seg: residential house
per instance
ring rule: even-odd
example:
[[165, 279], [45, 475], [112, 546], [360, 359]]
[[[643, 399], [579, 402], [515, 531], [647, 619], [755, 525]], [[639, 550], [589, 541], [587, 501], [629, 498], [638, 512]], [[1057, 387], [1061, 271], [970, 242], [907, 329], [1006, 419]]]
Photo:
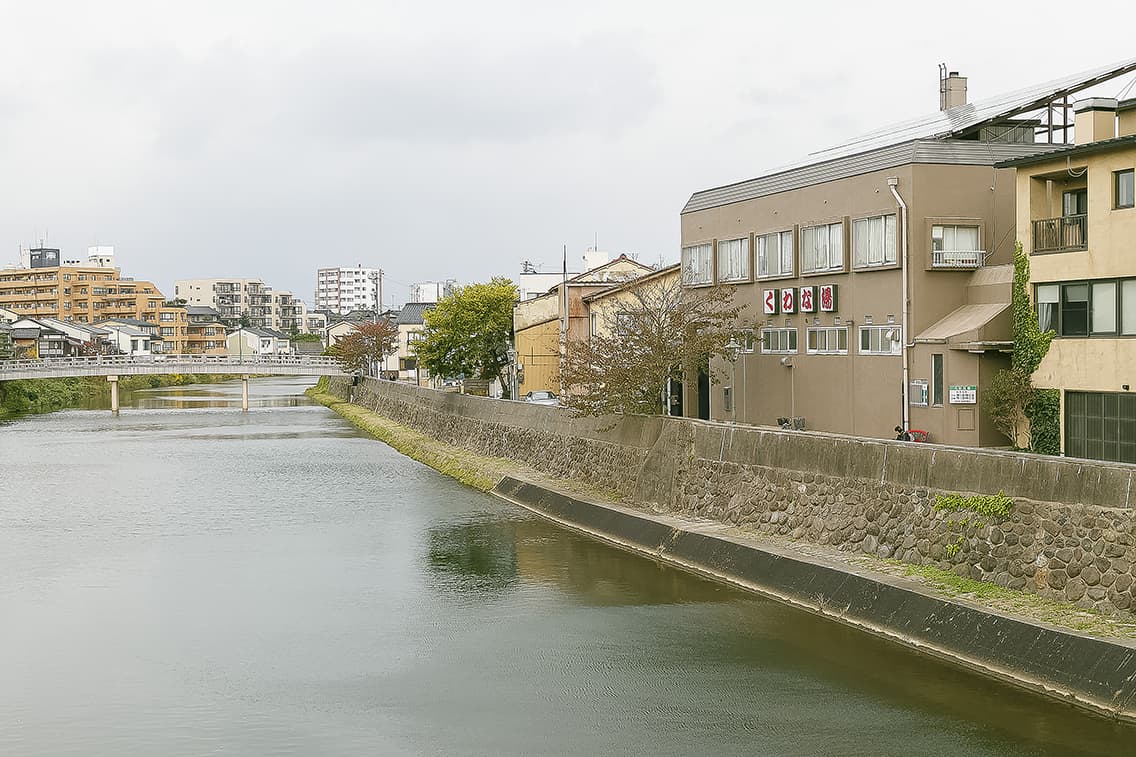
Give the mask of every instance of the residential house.
[[1008, 365], [1011, 337], [1008, 312], [1015, 217], [1014, 169], [998, 166], [1004, 161], [1058, 150], [1069, 131], [1063, 104], [1072, 94], [1136, 69], [1136, 59], [1122, 63], [969, 104], [966, 78], [945, 71], [940, 83], [940, 112], [871, 133], [750, 180], [696, 192], [681, 212], [682, 281], [686, 287], [730, 287], [743, 310], [741, 325], [754, 330], [753, 347], [744, 346], [736, 360], [716, 363], [712, 372], [723, 378], [719, 385], [688, 379], [684, 409], [687, 415], [769, 425], [792, 417], [809, 429], [876, 437], [894, 436], [894, 426], [925, 430], [935, 442], [964, 445], [1007, 444], [982, 409], [983, 391], [993, 374]]
[[50, 358], [80, 356], [83, 352], [83, 343], [63, 331], [37, 319], [22, 318], [8, 324], [11, 343], [12, 357], [20, 359]]
[[1136, 242], [1136, 100], [1087, 98], [1075, 103], [1074, 145], [1053, 153], [1010, 161], [1001, 165], [1017, 171], [1017, 231], [1025, 252], [1029, 253], [1034, 302], [1041, 329], [1057, 334], [1033, 377], [1034, 386], [1060, 391], [1061, 451], [1068, 456], [1136, 463], [1136, 297], [1136, 262], [1132, 255]]
[[229, 355], [240, 356], [268, 355], [277, 354], [291, 354], [290, 338], [278, 331], [252, 327], [240, 327], [229, 332], [227, 336], [227, 349]]
[[186, 319], [186, 346], [184, 352], [188, 354], [205, 354], [220, 355], [227, 354], [226, 343], [227, 339], [226, 328], [220, 318], [220, 314], [213, 308], [205, 306], [185, 305]]
[[[116, 336], [112, 334], [109, 340], [121, 354], [173, 354], [177, 352], [172, 343], [168, 350], [160, 333], [162, 328], [158, 323], [134, 318], [112, 318], [94, 324], [105, 329], [118, 328], [127, 330]], [[130, 340], [141, 340], [135, 342]]]
[[0, 319], [0, 360], [9, 359], [13, 357], [13, 345], [11, 323]]
[[85, 354], [103, 354], [116, 352], [109, 341], [109, 331], [103, 328], [87, 324], [60, 321], [56, 319], [42, 318], [37, 320], [41, 323], [64, 333], [82, 347], [79, 349]]
[[562, 334], [566, 329], [568, 350], [572, 343], [588, 339], [591, 325], [585, 298], [589, 294], [610, 288], [614, 284], [627, 281], [648, 273], [653, 269], [623, 255], [568, 279], [566, 289], [562, 279], [544, 294], [517, 302], [513, 312], [514, 344], [517, 354], [517, 383], [519, 396], [531, 391], [546, 390], [562, 393], [559, 381], [559, 365], [562, 348]]
[[437, 303], [413, 302], [404, 305], [395, 320], [398, 332], [397, 349], [393, 356], [384, 361], [382, 372], [383, 377], [416, 383], [421, 386], [429, 385], [431, 377], [427, 369], [419, 365], [416, 353], [416, 344], [422, 339], [425, 328], [425, 313], [435, 308]]

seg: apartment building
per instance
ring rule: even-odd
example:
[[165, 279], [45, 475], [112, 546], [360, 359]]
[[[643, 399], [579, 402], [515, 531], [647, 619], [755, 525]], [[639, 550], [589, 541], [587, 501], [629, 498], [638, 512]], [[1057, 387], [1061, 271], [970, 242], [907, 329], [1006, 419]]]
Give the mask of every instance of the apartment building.
[[689, 287], [730, 286], [743, 309], [741, 326], [754, 332], [735, 361], [715, 363], [711, 372], [725, 378], [709, 388], [709, 403], [697, 396], [699, 387], [689, 379], [683, 406], [687, 415], [772, 425], [787, 417], [810, 429], [877, 437], [894, 436], [894, 426], [925, 430], [935, 442], [963, 445], [1008, 444], [982, 411], [983, 388], [997, 370], [1007, 366], [1012, 345], [1008, 312], [1016, 215], [1015, 178], [1005, 161], [1057, 150], [1070, 131], [1065, 104], [1073, 94], [1136, 69], [1136, 59], [974, 103], [968, 102], [966, 78], [946, 71], [940, 81], [940, 112], [879, 130], [753, 179], [694, 193], [681, 212], [682, 282]]
[[67, 321], [90, 323], [112, 317], [128, 317], [155, 321], [166, 300], [153, 283], [121, 276], [120, 269], [86, 265], [64, 265], [47, 267], [0, 270], [0, 306], [27, 318], [49, 317]]
[[585, 296], [649, 273], [652, 269], [621, 254], [617, 259], [600, 264], [567, 280], [567, 305], [565, 305], [565, 290], [563, 278], [542, 295], [522, 300], [515, 305], [513, 313], [514, 343], [517, 354], [517, 389], [520, 397], [530, 391], [549, 390], [560, 393], [559, 366], [561, 351], [561, 331], [566, 327], [568, 344], [588, 339], [591, 323]]
[[381, 297], [382, 278], [383, 274], [381, 269], [358, 266], [351, 268], [338, 267], [318, 269], [315, 293], [315, 310], [328, 310], [335, 314], [346, 314], [353, 310], [375, 311]]
[[414, 283], [409, 286], [409, 302], [430, 303], [435, 303], [453, 294], [459, 288], [456, 279], [447, 279], [443, 281], [430, 281]]
[[227, 354], [226, 333], [226, 328], [220, 318], [220, 314], [212, 308], [203, 306], [186, 306], [186, 346], [184, 352], [188, 354]]
[[231, 327], [244, 323], [250, 327], [286, 332], [303, 331], [307, 324], [307, 306], [289, 291], [276, 290], [265, 284], [263, 280], [250, 278], [183, 279], [175, 282], [175, 297], [187, 305], [210, 307], [217, 311], [223, 323]]
[[1017, 172], [1017, 229], [1025, 251], [1029, 253], [1034, 301], [1041, 329], [1056, 332], [1048, 352], [1032, 378], [1036, 387], [1060, 389], [1061, 444], [1064, 455], [1136, 463], [1136, 321], [1136, 186], [1136, 98], [1118, 103], [1115, 99], [1087, 98], [1075, 103], [1074, 145], [1054, 153], [1002, 163]]

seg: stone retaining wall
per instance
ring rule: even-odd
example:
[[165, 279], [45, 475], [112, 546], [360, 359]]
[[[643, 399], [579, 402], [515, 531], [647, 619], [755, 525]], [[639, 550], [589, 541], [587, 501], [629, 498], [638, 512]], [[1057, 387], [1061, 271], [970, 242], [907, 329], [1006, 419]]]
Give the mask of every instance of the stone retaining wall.
[[[682, 513], [916, 564], [932, 564], [964, 576], [1112, 612], [1136, 610], [1136, 512], [1129, 501], [1136, 467], [988, 450], [968, 449], [654, 417], [584, 418], [556, 408], [437, 392], [389, 382], [367, 381], [355, 388], [345, 379], [331, 379], [333, 392], [436, 438], [483, 454], [514, 459], [551, 476], [581, 480], [611, 490], [627, 501], [665, 511]], [[938, 493], [996, 493], [1002, 491], [1015, 500], [1008, 519], [934, 509]]]

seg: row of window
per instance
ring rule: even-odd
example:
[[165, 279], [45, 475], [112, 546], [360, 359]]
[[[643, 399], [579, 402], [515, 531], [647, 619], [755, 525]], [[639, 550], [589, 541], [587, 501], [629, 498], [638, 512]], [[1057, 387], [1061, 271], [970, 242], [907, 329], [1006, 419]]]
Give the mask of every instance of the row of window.
[[[859, 354], [876, 355], [900, 355], [902, 342], [900, 326], [892, 325], [868, 325], [859, 327]], [[848, 354], [848, 326], [836, 327], [808, 327], [806, 335], [806, 354]], [[780, 328], [765, 328], [760, 331], [761, 352], [767, 354], [796, 354], [798, 350], [798, 329], [794, 327]]]
[[1136, 335], [1136, 279], [1098, 280], [1035, 285], [1035, 297], [1039, 326], [1042, 331], [1055, 330], [1059, 336], [1120, 335]]
[[[754, 270], [758, 279], [796, 276], [796, 261], [793, 230], [754, 235], [752, 257], [749, 236], [717, 241], [716, 247], [710, 242], [687, 246], [682, 249], [682, 281], [690, 285], [712, 284], [716, 280], [721, 283], [749, 281]], [[858, 270], [897, 264], [897, 222], [895, 213], [852, 220], [851, 227], [852, 267]], [[798, 234], [800, 246], [799, 264], [801, 274], [843, 271], [845, 266], [845, 224], [841, 222], [801, 227]], [[931, 243], [933, 252], [976, 252], [980, 250], [980, 227], [976, 225], [955, 225], [937, 224], [932, 226]]]
[[1132, 168], [1120, 171], [1114, 172], [1113, 184], [1114, 196], [1114, 209], [1123, 209], [1136, 207], [1136, 173]]

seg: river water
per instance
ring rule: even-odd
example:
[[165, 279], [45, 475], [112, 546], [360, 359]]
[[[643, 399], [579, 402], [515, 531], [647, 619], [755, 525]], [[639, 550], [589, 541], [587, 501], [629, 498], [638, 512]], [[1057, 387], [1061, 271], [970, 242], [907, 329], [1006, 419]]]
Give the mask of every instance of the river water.
[[130, 394], [119, 417], [97, 410], [64, 411], [0, 424], [0, 755], [1055, 755], [1136, 753], [1136, 730], [974, 675], [832, 622], [674, 570], [557, 528], [515, 507], [459, 485], [354, 430], [343, 419], [301, 397], [304, 381], [254, 380], [251, 412], [240, 413], [240, 384], [158, 389]]

